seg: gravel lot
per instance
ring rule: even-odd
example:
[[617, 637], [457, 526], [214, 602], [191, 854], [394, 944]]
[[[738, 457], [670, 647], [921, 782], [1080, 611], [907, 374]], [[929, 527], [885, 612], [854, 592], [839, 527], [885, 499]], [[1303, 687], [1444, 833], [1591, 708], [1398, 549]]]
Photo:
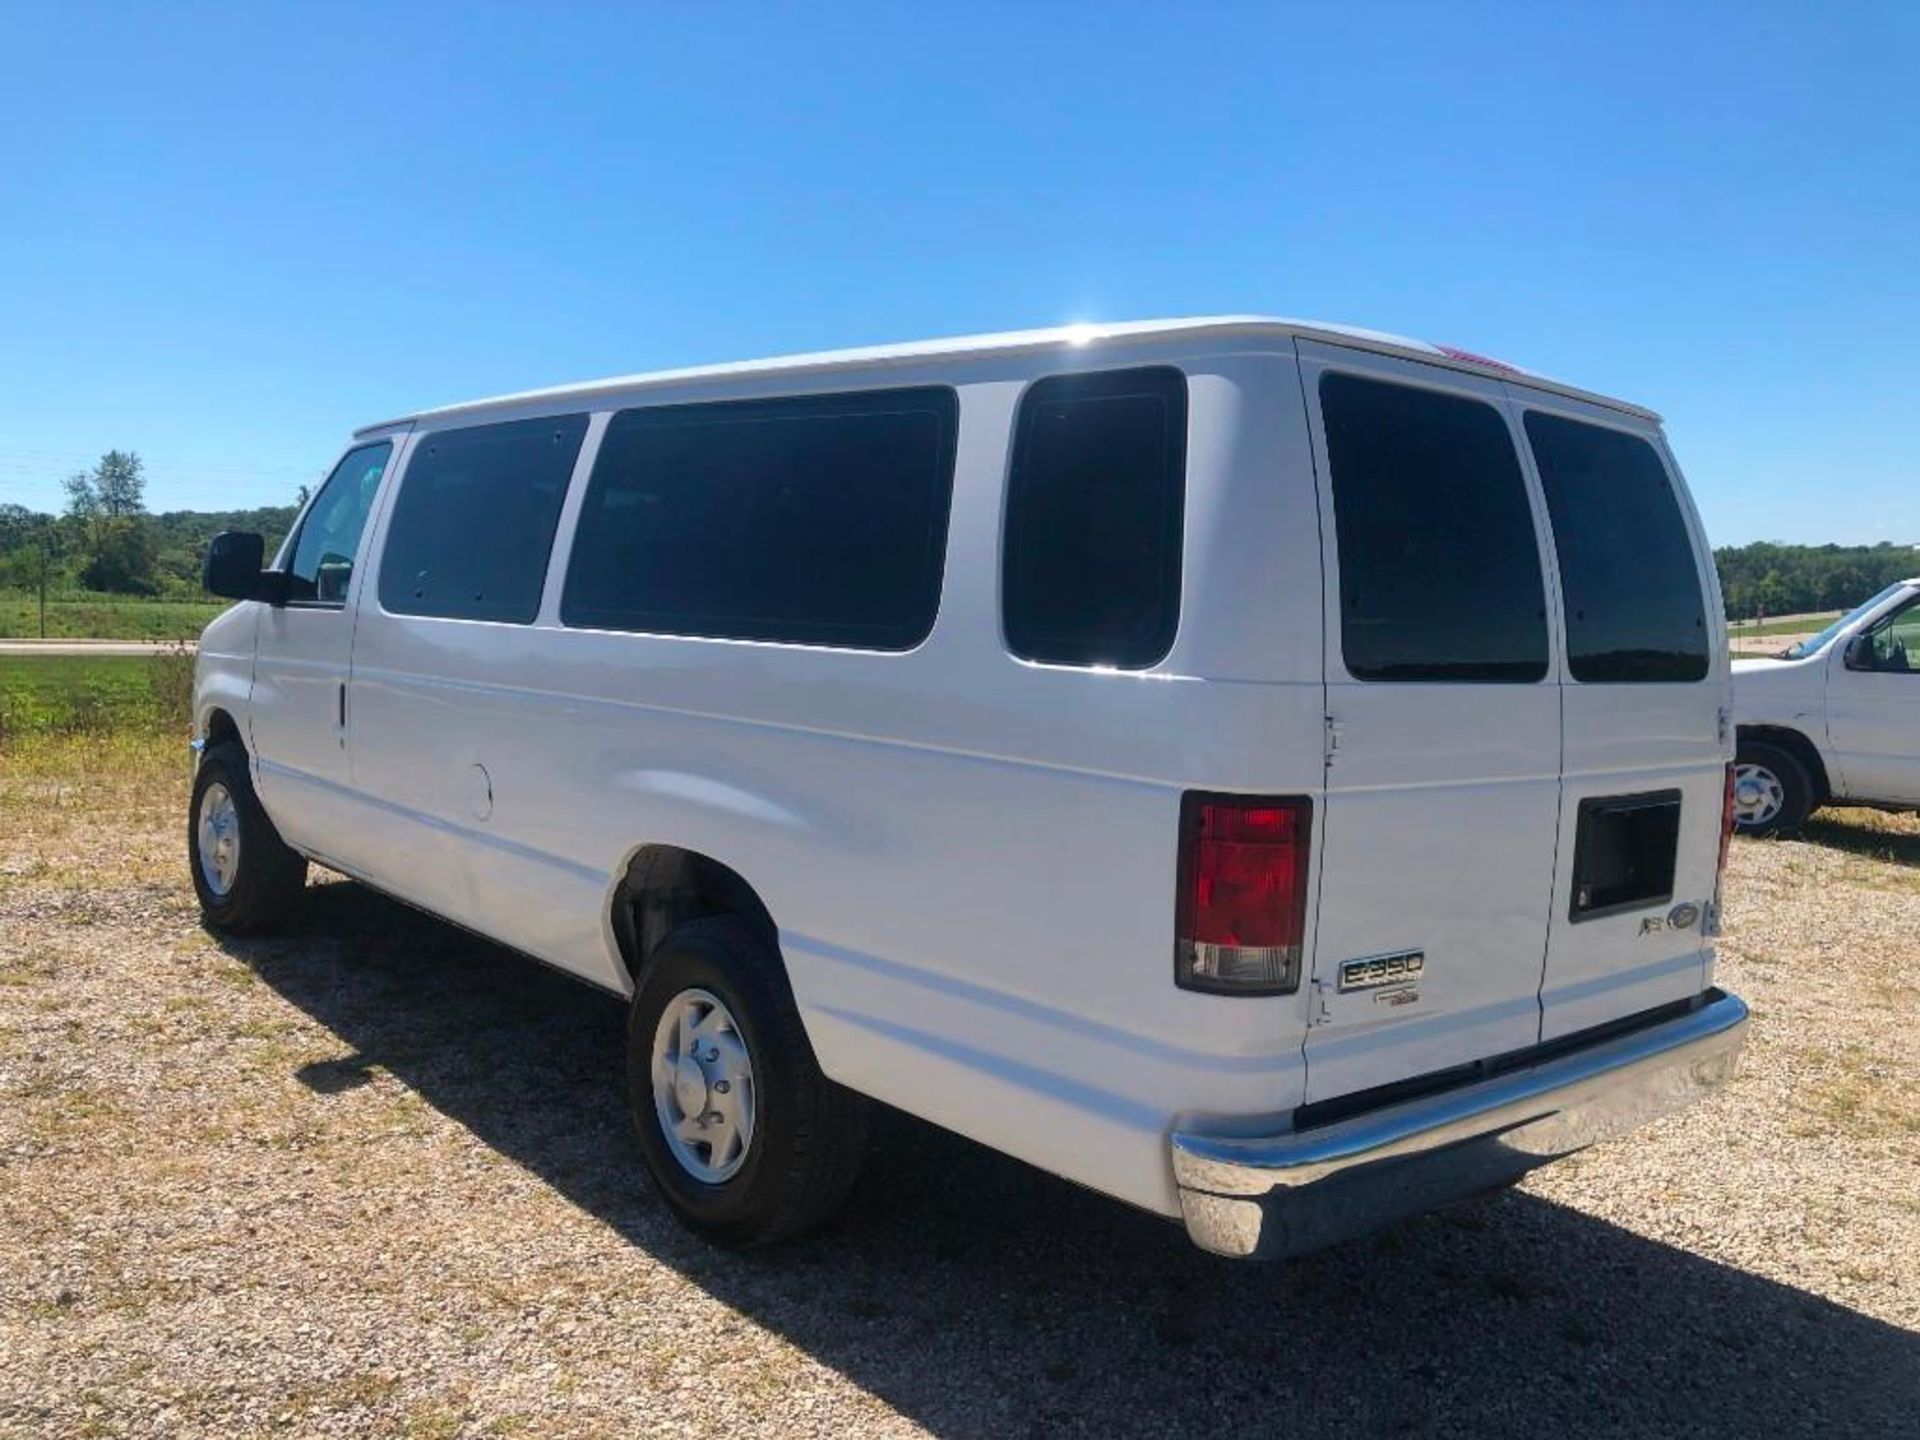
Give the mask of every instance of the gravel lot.
[[685, 1237], [646, 1187], [618, 1093], [621, 1011], [613, 1001], [342, 882], [317, 887], [301, 930], [266, 943], [218, 944], [197, 928], [180, 856], [181, 759], [173, 746], [0, 757], [0, 1435], [874, 1435], [1917, 1434], [1920, 1402], [1920, 994], [1911, 959], [1920, 930], [1920, 825], [1850, 812], [1823, 818], [1800, 843], [1737, 843], [1721, 978], [1757, 1012], [1747, 1072], [1718, 1102], [1531, 1178], [1523, 1187], [1287, 1267], [1238, 1267], [1194, 1252], [1179, 1231], [902, 1117], [887, 1116], [854, 1209], [833, 1232], [771, 1253], [730, 1257]]

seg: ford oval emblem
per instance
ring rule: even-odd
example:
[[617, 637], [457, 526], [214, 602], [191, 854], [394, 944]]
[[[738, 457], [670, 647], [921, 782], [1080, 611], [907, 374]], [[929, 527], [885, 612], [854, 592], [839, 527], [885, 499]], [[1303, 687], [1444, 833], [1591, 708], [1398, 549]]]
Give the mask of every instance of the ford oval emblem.
[[1700, 906], [1690, 902], [1684, 902], [1673, 907], [1667, 918], [1667, 923], [1670, 928], [1676, 930], [1690, 930], [1700, 918]]

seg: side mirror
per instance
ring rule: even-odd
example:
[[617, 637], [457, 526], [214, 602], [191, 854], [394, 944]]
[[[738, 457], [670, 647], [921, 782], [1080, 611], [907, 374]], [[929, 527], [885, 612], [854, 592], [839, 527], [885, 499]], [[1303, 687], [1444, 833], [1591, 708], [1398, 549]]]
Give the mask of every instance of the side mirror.
[[1847, 669], [1857, 671], [1870, 671], [1876, 668], [1871, 636], [1863, 633], [1852, 637], [1847, 641], [1843, 654], [1843, 663]]
[[274, 582], [280, 578], [263, 570], [264, 540], [260, 534], [249, 532], [224, 532], [214, 537], [209, 546], [203, 571], [203, 586], [212, 595], [239, 600], [262, 600], [275, 604], [284, 603], [284, 587]]

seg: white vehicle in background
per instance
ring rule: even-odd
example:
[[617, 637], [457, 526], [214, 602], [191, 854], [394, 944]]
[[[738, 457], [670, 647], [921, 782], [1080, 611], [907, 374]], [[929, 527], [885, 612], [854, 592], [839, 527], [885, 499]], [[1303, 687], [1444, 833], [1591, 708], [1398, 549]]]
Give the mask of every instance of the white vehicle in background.
[[1892, 809], [1920, 809], [1920, 577], [1896, 583], [1812, 637], [1771, 658], [1738, 660], [1733, 663], [1736, 726], [1735, 823], [1741, 832], [1756, 835], [1794, 832], [1818, 806], [1833, 803]]
[[361, 430], [267, 569], [259, 535], [224, 535], [209, 549], [208, 589], [242, 601], [206, 629], [199, 653], [188, 858], [207, 923], [238, 932], [277, 924], [317, 862], [581, 977], [627, 1003], [630, 1100], [645, 1160], [667, 1203], [696, 1231], [728, 1245], [774, 1241], [822, 1220], [844, 1197], [859, 1163], [869, 1096], [1186, 1226], [1199, 1245], [1226, 1255], [1296, 1254], [1484, 1188], [1690, 1102], [1732, 1074], [1747, 1011], [1715, 985], [1712, 947], [1733, 753], [1726, 637], [1709, 548], [1653, 413], [1463, 353], [1340, 327], [1228, 318], [1030, 332], [629, 377], [412, 414]]

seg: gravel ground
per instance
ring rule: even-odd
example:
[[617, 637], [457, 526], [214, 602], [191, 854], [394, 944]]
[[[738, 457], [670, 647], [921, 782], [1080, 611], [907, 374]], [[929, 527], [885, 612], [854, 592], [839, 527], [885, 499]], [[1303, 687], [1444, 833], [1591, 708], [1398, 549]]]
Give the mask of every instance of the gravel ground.
[[317, 887], [299, 930], [271, 941], [218, 944], [198, 929], [181, 867], [178, 757], [134, 748], [123, 755], [0, 759], [0, 1435], [817, 1435], [1853, 1434], [1920, 1434], [1920, 994], [1908, 958], [1920, 926], [1920, 825], [1849, 812], [1821, 819], [1800, 843], [1737, 843], [1720, 974], [1757, 1012], [1746, 1073], [1716, 1102], [1534, 1176], [1522, 1187], [1289, 1266], [1241, 1267], [1194, 1252], [1178, 1230], [903, 1117], [887, 1115], [852, 1211], [828, 1234], [746, 1258], [710, 1251], [681, 1232], [647, 1189], [619, 1096], [621, 1011], [612, 1000], [342, 882]]

